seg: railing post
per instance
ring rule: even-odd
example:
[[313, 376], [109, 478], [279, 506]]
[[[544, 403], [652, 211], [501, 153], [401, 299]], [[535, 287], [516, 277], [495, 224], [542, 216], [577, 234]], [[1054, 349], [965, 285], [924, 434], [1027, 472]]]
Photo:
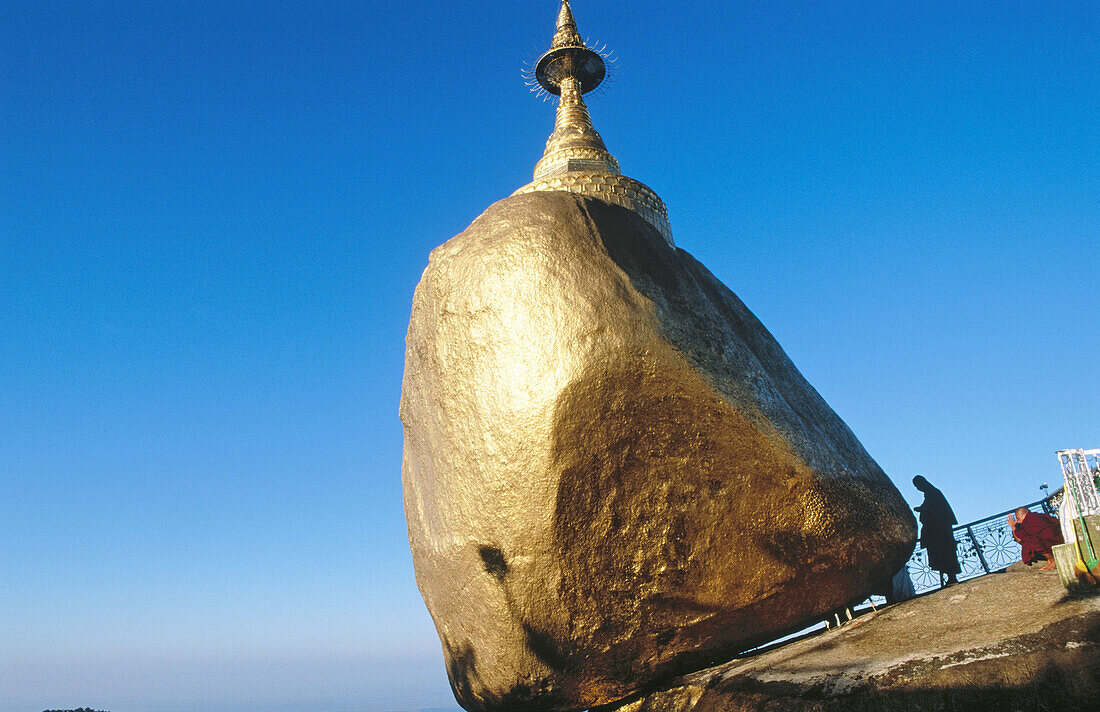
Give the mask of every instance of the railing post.
[[985, 573], [989, 574], [990, 570], [983, 553], [980, 545], [970, 525], [966, 525], [966, 530]]

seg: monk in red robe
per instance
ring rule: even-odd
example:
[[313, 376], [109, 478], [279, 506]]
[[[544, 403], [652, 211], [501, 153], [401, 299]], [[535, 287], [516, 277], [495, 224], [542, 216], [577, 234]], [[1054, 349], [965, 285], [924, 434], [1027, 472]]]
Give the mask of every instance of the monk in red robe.
[[1008, 522], [1012, 530], [1014, 538], [1022, 545], [1022, 560], [1029, 565], [1044, 557], [1047, 562], [1040, 570], [1047, 571], [1054, 570], [1056, 566], [1052, 551], [1053, 545], [1065, 543], [1058, 519], [1043, 513], [1034, 512], [1022, 507], [1008, 517]]

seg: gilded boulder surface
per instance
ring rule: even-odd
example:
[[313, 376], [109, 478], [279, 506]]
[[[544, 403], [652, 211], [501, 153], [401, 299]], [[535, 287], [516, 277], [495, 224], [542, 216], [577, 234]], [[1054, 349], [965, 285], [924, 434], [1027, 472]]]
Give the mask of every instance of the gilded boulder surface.
[[898, 492], [848, 428], [795, 368], [771, 335], [728, 288], [634, 212], [602, 200], [566, 192], [531, 192], [492, 204], [468, 229], [435, 250], [414, 295], [400, 411], [405, 431], [403, 474], [405, 508], [417, 581], [439, 633], [456, 698], [468, 710], [580, 710], [620, 699], [656, 680], [698, 669], [861, 597], [901, 567], [915, 543], [915, 521]]

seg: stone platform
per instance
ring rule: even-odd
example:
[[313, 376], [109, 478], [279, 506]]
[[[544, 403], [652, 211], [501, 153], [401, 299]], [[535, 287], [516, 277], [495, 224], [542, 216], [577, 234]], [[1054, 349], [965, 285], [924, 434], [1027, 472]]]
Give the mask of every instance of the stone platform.
[[600, 710], [620, 712], [907, 712], [966, 711], [1029, 712], [1033, 711], [1092, 712], [1100, 711], [1100, 594], [1067, 594], [1054, 573], [1019, 570], [986, 576], [862, 616], [844, 626], [755, 656], [740, 659], [673, 680], [641, 696]]

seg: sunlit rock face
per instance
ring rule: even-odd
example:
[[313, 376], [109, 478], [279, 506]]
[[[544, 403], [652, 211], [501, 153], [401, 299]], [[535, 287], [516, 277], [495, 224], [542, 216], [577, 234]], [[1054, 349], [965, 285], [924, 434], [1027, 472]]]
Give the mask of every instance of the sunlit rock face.
[[684, 251], [671, 247], [647, 221], [623, 207], [566, 192], [533, 192], [498, 201], [462, 233], [435, 250], [415, 294], [408, 335], [401, 410], [405, 431], [403, 473], [405, 508], [417, 581], [441, 637], [455, 697], [468, 710], [578, 710], [620, 699], [655, 679], [696, 669], [860, 597], [900, 568], [914, 546], [915, 522], [901, 496], [841, 420], [799, 373], [770, 334], [734, 294]]

